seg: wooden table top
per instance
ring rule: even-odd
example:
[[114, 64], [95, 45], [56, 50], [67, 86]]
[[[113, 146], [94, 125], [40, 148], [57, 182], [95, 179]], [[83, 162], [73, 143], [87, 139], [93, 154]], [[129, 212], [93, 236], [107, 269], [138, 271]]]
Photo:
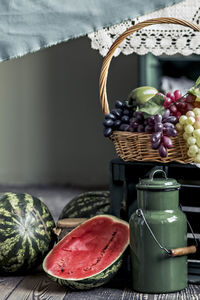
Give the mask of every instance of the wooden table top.
[[200, 299], [200, 285], [189, 285], [186, 289], [176, 293], [164, 294], [145, 294], [137, 293], [131, 290], [131, 288], [125, 288], [121, 286], [125, 283], [119, 281], [116, 285], [116, 282], [110, 283], [108, 285], [86, 291], [73, 291], [69, 289], [61, 287], [57, 283], [52, 281], [43, 271], [39, 270], [32, 274], [24, 276], [17, 276], [0, 277], [0, 300], [34, 300], [32, 299], [43, 300], [99, 300], [103, 299], [116, 300], [182, 300], [190, 300]]

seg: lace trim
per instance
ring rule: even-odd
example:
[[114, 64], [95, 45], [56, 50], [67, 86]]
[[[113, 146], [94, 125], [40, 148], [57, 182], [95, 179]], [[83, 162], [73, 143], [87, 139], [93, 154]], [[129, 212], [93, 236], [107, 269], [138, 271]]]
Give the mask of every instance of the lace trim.
[[[150, 52], [157, 56], [159, 56], [163, 54], [172, 55], [179, 53], [183, 55], [200, 54], [200, 32], [195, 32], [188, 28], [179, 25], [164, 24], [160, 25], [154, 25], [139, 31], [128, 37], [118, 48], [115, 52], [114, 56], [117, 56], [121, 53], [128, 55], [134, 53], [134, 52], [140, 55], [146, 54]], [[185, 0], [170, 7], [165, 8], [139, 18], [133, 20], [129, 20], [111, 27], [99, 30], [88, 35], [91, 40], [91, 47], [99, 51], [102, 56], [106, 55], [110, 47], [118, 36], [134, 24], [151, 18], [162, 17], [174, 17], [192, 21], [193, 22], [199, 24], [200, 22], [200, 11], [199, 0]]]

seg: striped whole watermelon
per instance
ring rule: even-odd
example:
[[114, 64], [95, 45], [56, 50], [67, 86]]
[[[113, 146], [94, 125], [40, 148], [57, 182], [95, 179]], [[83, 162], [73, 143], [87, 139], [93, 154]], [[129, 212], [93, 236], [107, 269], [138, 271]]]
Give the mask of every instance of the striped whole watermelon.
[[53, 227], [55, 226], [54, 221], [46, 205], [39, 199], [28, 194], [18, 194], [9, 192], [7, 193], [0, 194], [0, 273], [18, 273], [25, 272], [41, 263], [43, 259], [54, 243]]
[[93, 191], [89, 192], [86, 192], [79, 195], [72, 199], [63, 209], [59, 217], [59, 219], [70, 218], [90, 218], [96, 215], [107, 214], [110, 212], [110, 192], [108, 191]]
[[122, 262], [122, 256], [126, 249], [129, 243], [129, 223], [110, 215], [98, 215], [86, 221], [74, 229], [69, 233], [60, 241], [56, 245], [45, 258], [43, 262], [43, 269], [53, 280], [58, 282], [60, 285], [67, 286], [74, 289], [89, 289], [100, 286], [108, 282], [117, 272], [121, 266]]

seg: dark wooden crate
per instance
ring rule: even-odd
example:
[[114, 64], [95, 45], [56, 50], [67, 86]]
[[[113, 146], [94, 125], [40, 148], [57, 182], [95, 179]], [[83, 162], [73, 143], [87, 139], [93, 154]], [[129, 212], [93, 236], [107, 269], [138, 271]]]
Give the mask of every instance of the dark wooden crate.
[[[164, 170], [169, 178], [175, 178], [181, 185], [179, 196], [179, 201], [192, 227], [196, 237], [199, 241], [200, 233], [200, 225], [199, 221], [200, 215], [200, 169], [194, 165], [188, 164], [171, 163], [165, 164], [149, 162], [125, 162], [120, 159], [113, 159], [110, 163], [110, 188], [111, 194], [110, 198], [111, 202], [111, 213], [128, 221], [131, 215], [137, 208], [137, 196], [136, 185], [139, 181], [139, 179], [147, 177], [152, 168], [158, 167]], [[197, 254], [188, 255], [189, 267], [189, 273], [200, 274], [200, 252], [198, 248]], [[195, 241], [188, 225], [188, 244], [190, 245], [195, 244]]]

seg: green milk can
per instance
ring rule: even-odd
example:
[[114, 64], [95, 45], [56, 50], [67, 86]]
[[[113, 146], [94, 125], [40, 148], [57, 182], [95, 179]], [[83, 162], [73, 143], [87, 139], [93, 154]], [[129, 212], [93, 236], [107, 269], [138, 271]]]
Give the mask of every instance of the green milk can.
[[[174, 179], [169, 179], [164, 171], [159, 169], [151, 172], [149, 178], [145, 179], [141, 179], [137, 186], [137, 196], [138, 208], [134, 214], [130, 217], [130, 245], [132, 273], [132, 286], [135, 291], [146, 293], [166, 293], [178, 291], [187, 287], [187, 254], [196, 252], [196, 246], [187, 247], [187, 220], [185, 215], [179, 207], [179, 194], [180, 184]], [[157, 173], [162, 176], [154, 178]]]

